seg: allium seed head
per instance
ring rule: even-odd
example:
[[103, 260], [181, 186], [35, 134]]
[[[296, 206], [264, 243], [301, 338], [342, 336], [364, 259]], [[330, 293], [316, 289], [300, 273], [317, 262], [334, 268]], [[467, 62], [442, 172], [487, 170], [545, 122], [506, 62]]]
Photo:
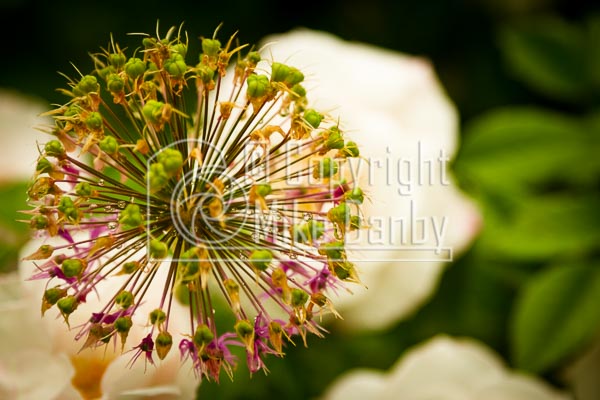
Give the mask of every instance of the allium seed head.
[[[348, 281], [359, 282], [355, 269], [346, 257], [344, 240], [348, 231], [360, 227], [360, 210], [365, 194], [348, 179], [346, 158], [360, 155], [356, 144], [345, 140], [340, 124], [323, 112], [308, 108], [307, 90], [301, 86], [305, 75], [293, 66], [267, 61], [247, 46], [233, 47], [234, 37], [223, 43], [215, 38], [201, 40], [202, 54], [188, 53], [187, 36], [173, 28], [163, 37], [144, 36], [140, 47], [128, 53], [111, 40], [110, 47], [92, 56], [96, 68], [88, 74], [68, 80], [67, 103], [49, 112], [55, 124], [46, 131], [53, 136], [41, 148], [29, 194], [31, 226], [41, 237], [63, 240], [63, 244], [44, 244], [28, 258], [39, 268], [33, 278], [49, 281], [42, 297], [42, 313], [54, 307], [68, 323], [101, 284], [119, 281], [111, 295], [100, 297], [102, 305], [84, 319], [89, 322], [75, 327], [86, 348], [118, 343], [123, 350], [133, 352], [132, 363], [141, 356], [148, 362], [165, 358], [176, 344], [183, 359], [190, 359], [198, 377], [218, 380], [221, 371], [231, 375], [237, 362], [230, 349], [236, 346], [245, 349], [250, 372], [266, 368], [263, 359], [266, 354], [282, 355], [285, 346], [299, 335], [305, 344], [307, 334], [321, 335], [323, 330], [312, 316], [316, 312], [336, 313], [329, 298]], [[141, 342], [129, 343], [129, 334], [143, 305], [153, 312], [140, 316], [146, 321]], [[185, 326], [172, 321], [173, 303], [185, 304], [190, 313]], [[147, 294], [162, 276], [156, 303]], [[229, 326], [216, 317], [217, 312], [229, 314]]]

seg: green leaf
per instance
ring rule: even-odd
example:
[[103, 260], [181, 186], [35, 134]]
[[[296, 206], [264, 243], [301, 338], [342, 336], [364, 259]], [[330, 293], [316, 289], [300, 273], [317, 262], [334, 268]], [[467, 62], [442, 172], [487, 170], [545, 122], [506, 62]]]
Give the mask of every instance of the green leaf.
[[489, 254], [498, 259], [512, 259], [526, 261], [539, 261], [550, 260], [560, 257], [578, 256], [593, 252], [600, 248], [600, 198], [596, 196], [553, 195], [527, 198], [512, 202], [508, 209], [500, 212], [489, 207], [484, 210], [485, 227], [479, 238], [479, 245]]
[[28, 225], [16, 220], [28, 218], [24, 215], [18, 212], [27, 208], [26, 203], [26, 196], [27, 184], [23, 183], [12, 183], [0, 186], [0, 272], [5, 272], [16, 269], [18, 262], [18, 256], [21, 246], [25, 244], [30, 236], [30, 231]]
[[559, 181], [580, 184], [583, 178], [594, 182], [600, 174], [600, 166], [597, 155], [600, 151], [600, 131], [581, 121], [555, 112], [540, 109], [519, 107], [496, 110], [483, 115], [472, 122], [465, 128], [464, 141], [453, 166], [458, 178], [466, 189], [494, 193], [515, 194], [520, 195], [534, 192], [543, 185]]
[[599, 332], [600, 324], [600, 265], [575, 265], [573, 266], [562, 266], [545, 270], [537, 275], [524, 289], [516, 304], [511, 333], [511, 341], [514, 359], [517, 367], [536, 373], [542, 373], [549, 370], [581, 348]]
[[557, 18], [545, 17], [547, 18], [528, 19], [518, 26], [508, 26], [501, 30], [499, 37], [499, 42], [506, 64], [518, 79], [543, 94], [559, 100], [578, 100], [584, 97], [588, 89], [585, 62], [585, 35], [581, 29]]

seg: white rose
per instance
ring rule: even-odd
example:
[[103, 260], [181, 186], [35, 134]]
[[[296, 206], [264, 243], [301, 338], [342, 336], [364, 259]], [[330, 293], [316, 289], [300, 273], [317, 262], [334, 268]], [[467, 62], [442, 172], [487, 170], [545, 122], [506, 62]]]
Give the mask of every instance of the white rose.
[[[452, 249], [453, 258], [468, 245], [480, 227], [480, 216], [475, 206], [454, 185], [447, 169], [449, 159], [455, 154], [457, 146], [457, 113], [438, 83], [433, 68], [426, 60], [376, 48], [365, 44], [345, 42], [329, 34], [301, 29], [266, 38], [264, 54], [271, 59], [285, 62], [305, 72], [309, 101], [314, 101], [315, 108], [329, 111], [339, 119], [348, 136], [359, 144], [362, 156], [371, 160], [370, 171], [363, 159], [361, 171], [356, 165], [360, 186], [369, 197], [363, 206], [366, 220], [383, 221], [380, 238], [376, 236], [377, 224], [372, 223], [371, 238], [363, 233], [357, 244], [362, 249], [349, 253], [359, 269], [360, 277], [366, 288], [354, 286], [352, 295], [341, 293], [340, 299], [333, 299], [340, 310], [347, 327], [377, 329], [387, 327], [418, 308], [432, 292], [449, 255], [446, 250], [438, 254], [428, 249]], [[375, 242], [384, 242], [377, 251], [366, 250]], [[401, 219], [407, 236], [402, 238], [399, 227]], [[414, 217], [425, 219], [413, 224], [410, 220], [411, 212]], [[397, 228], [391, 235], [388, 229], [393, 226]], [[422, 176], [419, 185], [419, 169]], [[416, 235], [410, 234], [414, 227]]]
[[48, 122], [50, 119], [44, 119], [38, 116], [47, 110], [47, 106], [40, 100], [12, 91], [0, 88], [0, 142], [2, 146], [2, 157], [0, 157], [0, 182], [11, 181], [28, 181], [32, 176], [39, 153], [37, 149], [36, 142], [44, 143], [47, 139], [48, 135], [34, 128]]
[[569, 396], [556, 390], [537, 378], [507, 370], [502, 361], [493, 351], [473, 339], [457, 339], [444, 336], [438, 336], [410, 350], [387, 372], [362, 369], [353, 370], [343, 375], [332, 384], [323, 396], [323, 400], [381, 399], [396, 399], [425, 400], [431, 399], [444, 400], [567, 400]]

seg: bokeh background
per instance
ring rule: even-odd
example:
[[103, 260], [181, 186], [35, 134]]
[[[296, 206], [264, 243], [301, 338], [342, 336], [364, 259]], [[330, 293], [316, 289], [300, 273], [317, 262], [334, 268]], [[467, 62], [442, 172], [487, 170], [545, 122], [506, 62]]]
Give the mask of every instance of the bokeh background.
[[[327, 31], [349, 40], [359, 41], [430, 59], [443, 87], [460, 114], [461, 148], [451, 167], [462, 189], [480, 205], [484, 220], [483, 229], [468, 250], [446, 269], [433, 296], [417, 312], [385, 331], [355, 333], [334, 330], [325, 340], [310, 338], [309, 347], [290, 347], [286, 359], [268, 358], [269, 376], [239, 372], [234, 383], [224, 379], [220, 385], [203, 384], [199, 391], [203, 398], [246, 399], [273, 397], [302, 399], [317, 395], [340, 373], [356, 366], [388, 369], [406, 349], [439, 333], [477, 338], [499, 353], [511, 368], [536, 374], [554, 385], [569, 390], [565, 369], [600, 339], [600, 11], [598, 2], [543, 0], [440, 0], [388, 2], [383, 0], [314, 2], [248, 1], [207, 2], [106, 0], [93, 5], [80, 1], [11, 1], [0, 1], [1, 57], [0, 86], [39, 98], [49, 104], [65, 100], [55, 90], [66, 82], [56, 71], [72, 73], [71, 60], [84, 70], [92, 69], [87, 53], [107, 44], [110, 32], [126, 47], [130, 32], [154, 32], [157, 19], [163, 28], [183, 23], [191, 38], [211, 35], [216, 25], [223, 22], [221, 38], [238, 30], [244, 41], [255, 43], [267, 35], [301, 27]], [[5, 271], [15, 267], [18, 248], [27, 239], [27, 229], [13, 222], [25, 199], [23, 184], [3, 184], [0, 194], [0, 267]]]

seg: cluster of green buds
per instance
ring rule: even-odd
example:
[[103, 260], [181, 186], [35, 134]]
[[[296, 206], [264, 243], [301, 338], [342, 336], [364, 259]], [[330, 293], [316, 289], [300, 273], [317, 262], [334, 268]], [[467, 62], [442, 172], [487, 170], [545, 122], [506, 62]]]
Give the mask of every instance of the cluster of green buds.
[[[360, 156], [357, 144], [346, 139], [338, 122], [326, 114], [310, 108], [302, 72], [293, 66], [263, 60], [259, 52], [245, 45], [234, 47], [234, 37], [224, 44], [214, 37], [201, 39], [201, 54], [189, 54], [187, 36], [173, 27], [163, 36], [142, 35], [141, 46], [128, 53], [111, 40], [109, 48], [91, 55], [96, 67], [88, 74], [69, 79], [67, 89], [62, 90], [69, 100], [48, 113], [55, 121], [46, 131], [52, 136], [41, 148], [29, 194], [29, 226], [47, 241], [26, 258], [37, 263], [35, 278], [49, 281], [42, 298], [42, 313], [55, 308], [68, 324], [98, 287], [116, 282], [113, 291], [79, 329], [77, 337], [84, 339], [84, 347], [96, 347], [116, 342], [136, 359], [142, 354], [148, 363], [169, 356], [175, 343], [183, 359], [190, 360], [199, 377], [218, 380], [221, 372], [232, 375], [236, 362], [231, 346], [243, 347], [251, 373], [265, 368], [264, 355], [283, 355], [285, 345], [300, 336], [305, 344], [307, 334], [322, 335], [315, 312], [335, 312], [330, 297], [348, 282], [358, 282], [357, 273], [346, 255], [345, 239], [348, 231], [361, 229], [360, 208], [365, 195], [344, 173], [348, 158]], [[173, 314], [178, 306], [187, 310], [186, 326], [175, 325]], [[145, 329], [141, 343], [129, 343], [130, 331]], [[134, 318], [150, 305], [145, 324], [137, 327]]]

